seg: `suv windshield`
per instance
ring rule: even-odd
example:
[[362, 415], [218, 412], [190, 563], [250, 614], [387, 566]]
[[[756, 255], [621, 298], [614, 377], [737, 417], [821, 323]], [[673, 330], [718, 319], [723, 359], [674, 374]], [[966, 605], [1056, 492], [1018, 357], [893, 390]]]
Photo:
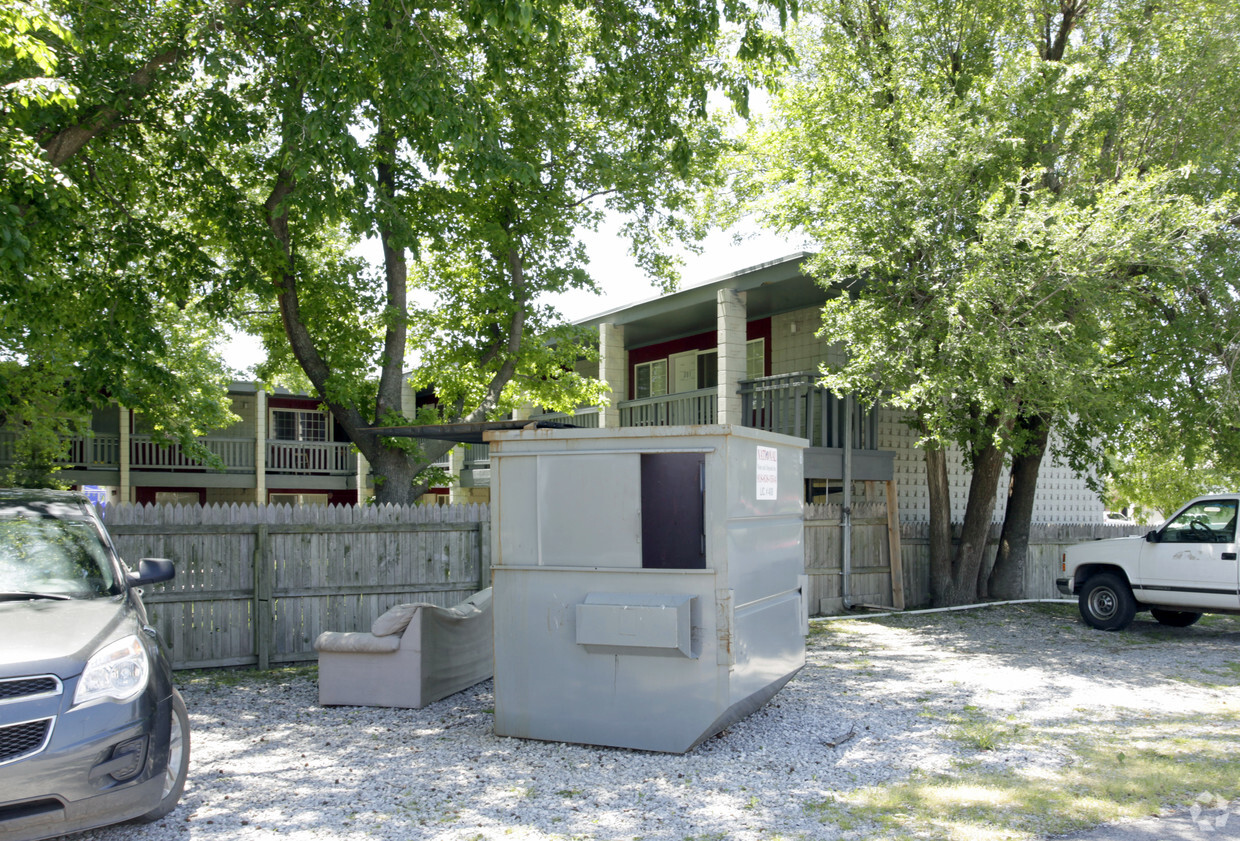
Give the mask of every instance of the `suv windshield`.
[[29, 594], [50, 597], [91, 598], [114, 595], [120, 592], [114, 570], [98, 533], [88, 521], [22, 517], [0, 519], [0, 598]]

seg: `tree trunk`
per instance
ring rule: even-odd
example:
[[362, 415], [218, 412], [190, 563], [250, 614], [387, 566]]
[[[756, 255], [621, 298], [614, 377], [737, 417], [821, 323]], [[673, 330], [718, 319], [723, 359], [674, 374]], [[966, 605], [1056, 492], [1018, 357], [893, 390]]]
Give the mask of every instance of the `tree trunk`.
[[1027, 444], [1022, 454], [1014, 457], [1004, 520], [994, 566], [989, 576], [988, 591], [991, 596], [1003, 599], [1015, 599], [1026, 598], [1024, 580], [1031, 521], [1040, 466], [1049, 438], [1050, 420], [1041, 414], [1032, 417], [1022, 416], [1017, 421], [1017, 432], [1026, 435]]
[[1004, 462], [1004, 453], [993, 443], [987, 443], [974, 455], [972, 476], [960, 542], [953, 561], [953, 574], [947, 604], [966, 604], [978, 599], [978, 577], [984, 558], [992, 522], [999, 480]]
[[951, 503], [946, 454], [941, 445], [928, 442], [924, 449], [927, 472], [927, 485], [929, 508], [929, 526], [930, 588], [932, 604], [937, 607], [948, 604], [947, 599], [951, 589], [952, 573]]

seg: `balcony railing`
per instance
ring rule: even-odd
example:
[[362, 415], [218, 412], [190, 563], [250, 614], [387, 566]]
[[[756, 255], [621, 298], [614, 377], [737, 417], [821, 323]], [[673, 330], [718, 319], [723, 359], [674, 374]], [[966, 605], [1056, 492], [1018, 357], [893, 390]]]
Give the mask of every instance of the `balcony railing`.
[[[330, 442], [304, 442], [267, 440], [267, 473], [344, 475], [356, 472], [356, 457], [348, 443]], [[130, 469], [136, 471], [166, 471], [215, 472], [202, 461], [187, 454], [180, 445], [163, 446], [148, 435], [132, 435], [130, 439]], [[84, 470], [120, 470], [120, 438], [116, 434], [71, 438], [68, 454], [57, 464]], [[255, 441], [251, 438], [223, 438], [205, 437], [197, 440], [220, 459], [225, 473], [255, 473]], [[0, 466], [15, 462], [14, 444], [15, 434], [3, 431], [0, 435]]]
[[339, 475], [357, 472], [356, 456], [349, 443], [327, 442], [279, 441], [268, 439], [267, 444], [267, 459], [266, 472], [289, 474], [318, 474]]
[[[739, 392], [742, 401], [741, 422], [747, 426], [805, 438], [815, 447], [843, 448], [845, 400], [819, 385], [816, 372], [799, 372], [741, 381]], [[618, 403], [621, 426], [655, 426], [709, 424], [717, 422], [717, 388], [709, 388]], [[853, 405], [853, 449], [877, 450], [877, 411]]]
[[[800, 372], [741, 381], [742, 421], [747, 426], [809, 439], [811, 447], [844, 448], [844, 399], [821, 386], [816, 373]], [[852, 405], [852, 449], [877, 450], [878, 425], [876, 408]]]
[[717, 416], [717, 388], [709, 388], [693, 391], [620, 402], [618, 406], [620, 413], [620, 426], [627, 427], [715, 424]]
[[571, 414], [563, 412], [548, 412], [530, 416], [529, 420], [534, 421], [555, 421], [569, 423], [580, 428], [599, 428], [599, 409], [595, 407], [583, 407], [577, 409]]
[[[149, 435], [133, 435], [130, 439], [130, 465], [132, 470], [155, 471], [199, 470], [209, 469], [203, 461], [187, 454], [179, 444], [165, 446], [158, 443]], [[253, 473], [255, 464], [254, 439], [236, 438], [203, 438], [197, 439], [207, 450], [217, 456], [223, 464], [224, 472]]]
[[[56, 464], [87, 469], [119, 469], [119, 435], [96, 435], [89, 437], [76, 437], [71, 439], [69, 450], [64, 458], [57, 460]], [[16, 462], [15, 443], [17, 436], [11, 432], [0, 432], [0, 465], [10, 465]]]

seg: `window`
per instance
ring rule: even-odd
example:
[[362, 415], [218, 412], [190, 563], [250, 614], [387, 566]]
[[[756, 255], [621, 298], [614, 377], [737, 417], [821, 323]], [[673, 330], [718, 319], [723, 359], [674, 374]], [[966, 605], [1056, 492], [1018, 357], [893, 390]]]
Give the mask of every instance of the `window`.
[[1165, 526], [1161, 535], [1161, 542], [1231, 543], [1235, 540], [1236, 518], [1236, 503], [1231, 500], [1207, 500], [1195, 503]]
[[326, 413], [315, 411], [281, 410], [272, 410], [271, 415], [272, 437], [278, 440], [307, 441], [329, 441]]
[[155, 496], [155, 501], [157, 504], [199, 505], [201, 501], [200, 495], [197, 490], [191, 490], [189, 491], [156, 491]]
[[636, 365], [634, 369], [634, 393], [636, 399], [663, 395], [667, 393], [667, 359], [662, 359]]
[[765, 338], [751, 340], [746, 343], [746, 379], [755, 379], [765, 376]]
[[325, 493], [279, 493], [271, 492], [269, 496], [269, 504], [312, 505], [327, 506], [329, 502], [329, 495]]

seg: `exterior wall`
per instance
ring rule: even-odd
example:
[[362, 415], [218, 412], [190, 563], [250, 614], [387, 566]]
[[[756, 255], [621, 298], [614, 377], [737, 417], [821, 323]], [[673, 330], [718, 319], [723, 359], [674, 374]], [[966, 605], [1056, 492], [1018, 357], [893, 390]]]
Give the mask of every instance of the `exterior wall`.
[[829, 349], [817, 335], [821, 320], [821, 311], [817, 306], [775, 315], [770, 320], [770, 339], [768, 343], [768, 353], [770, 360], [770, 374], [775, 375], [818, 370], [822, 363], [835, 360], [838, 349]]
[[[894, 451], [894, 475], [901, 521], [906, 523], [927, 522], [929, 513], [925, 465], [923, 451], [915, 446], [917, 434], [901, 421], [902, 413], [894, 409], [882, 408], [879, 417], [879, 449]], [[1103, 521], [1105, 510], [1101, 499], [1069, 468], [1057, 464], [1048, 456], [1041, 465], [1032, 521], [1045, 524], [1082, 524]], [[964, 469], [962, 452], [953, 447], [947, 455], [953, 521], [959, 521], [963, 518], [969, 490], [970, 475]], [[1009, 472], [1005, 469], [999, 481], [993, 521], [1002, 522]]]
[[205, 504], [253, 504], [257, 502], [255, 488], [206, 488]]
[[231, 394], [231, 410], [242, 419], [226, 428], [212, 432], [209, 437], [238, 438], [254, 438], [256, 434], [256, 415], [258, 399], [256, 394]]

